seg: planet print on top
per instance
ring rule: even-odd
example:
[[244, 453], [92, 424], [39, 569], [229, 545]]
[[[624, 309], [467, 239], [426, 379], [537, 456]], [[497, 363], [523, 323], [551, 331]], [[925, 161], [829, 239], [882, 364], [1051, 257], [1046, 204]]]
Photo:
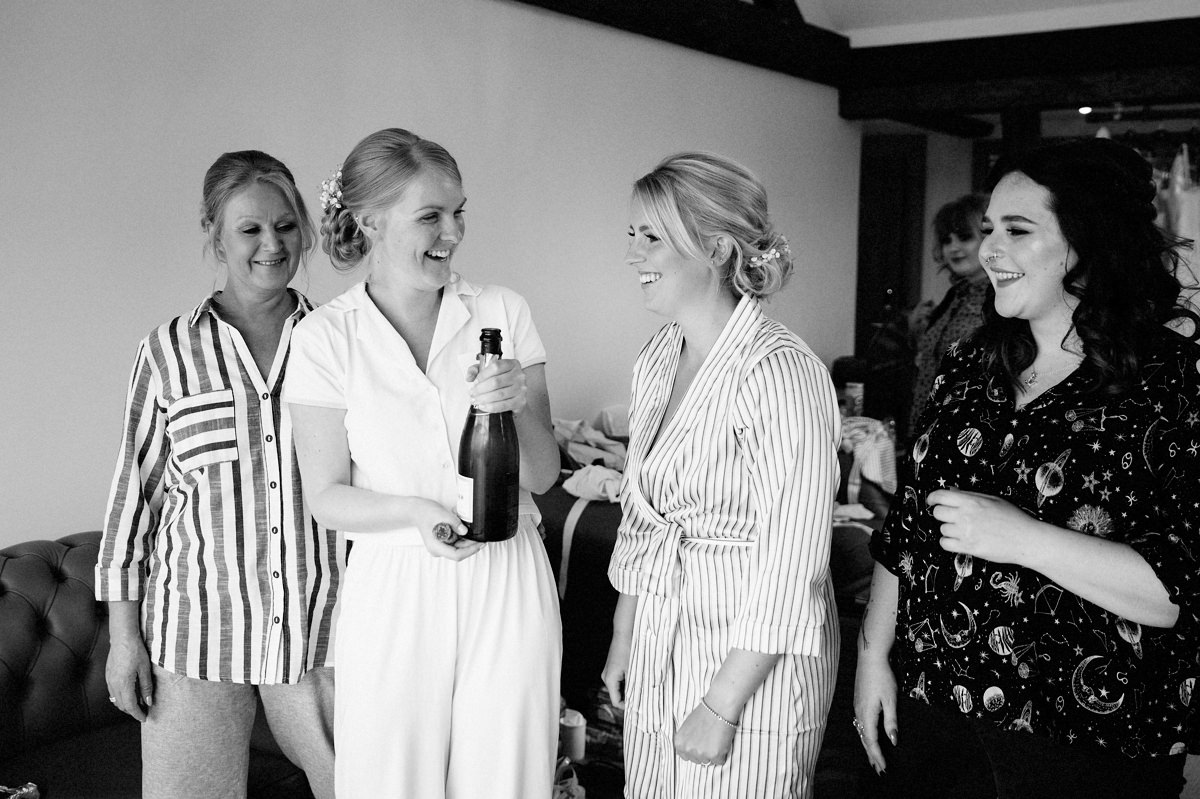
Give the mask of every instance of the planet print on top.
[[1145, 355], [1145, 382], [1122, 396], [1092, 391], [1087, 365], [1017, 410], [1013, 387], [987, 373], [981, 349], [967, 344], [943, 360], [942, 379], [922, 423], [892, 514], [871, 545], [878, 562], [899, 575], [900, 638], [892, 649], [899, 692], [959, 712], [970, 702], [970, 717], [1068, 744], [1080, 742], [1131, 757], [1165, 756], [1191, 733], [1188, 714], [1200, 668], [1193, 653], [1200, 650], [1200, 625], [1179, 625], [1170, 630], [1123, 621], [1032, 569], [941, 549], [940, 524], [925, 500], [934, 489], [956, 489], [999, 498], [1034, 519], [1084, 535], [1129, 545], [1148, 561], [1170, 592], [1185, 602], [1182, 610], [1200, 615], [1200, 490], [1200, 348], [1171, 336]]

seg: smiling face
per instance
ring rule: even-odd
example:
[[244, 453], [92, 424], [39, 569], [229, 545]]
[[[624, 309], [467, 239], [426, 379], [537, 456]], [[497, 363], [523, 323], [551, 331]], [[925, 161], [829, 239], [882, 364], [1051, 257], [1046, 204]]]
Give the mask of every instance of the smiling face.
[[720, 279], [712, 262], [682, 255], [674, 251], [663, 239], [662, 234], [637, 201], [632, 203], [629, 233], [630, 239], [625, 261], [636, 268], [642, 289], [645, 308], [663, 316], [674, 318], [691, 307], [707, 303], [727, 292], [722, 289]]
[[232, 196], [225, 205], [220, 235], [215, 248], [218, 259], [227, 264], [229, 275], [224, 291], [240, 296], [259, 295], [282, 292], [295, 274], [303, 251], [302, 234], [295, 212], [279, 190], [268, 184], [255, 182]]
[[1045, 188], [1021, 173], [1010, 173], [1001, 179], [993, 192], [983, 223], [984, 239], [979, 252], [995, 291], [995, 308], [1002, 317], [1026, 319], [1032, 323], [1068, 320], [1077, 301], [1064, 291], [1063, 280], [1066, 272], [1079, 259], [1069, 246], [1050, 207], [1051, 195]]
[[969, 235], [964, 238], [957, 232], [950, 232], [941, 243], [942, 262], [956, 279], [983, 280], [985, 276], [979, 257], [979, 250], [982, 239], [982, 235], [977, 228], [971, 230]]
[[370, 259], [373, 279], [406, 287], [424, 290], [437, 290], [450, 283], [452, 257], [465, 232], [464, 206], [465, 202], [461, 183], [453, 177], [432, 169], [424, 169], [411, 180], [398, 200], [386, 210], [365, 217], [363, 227], [371, 241]]

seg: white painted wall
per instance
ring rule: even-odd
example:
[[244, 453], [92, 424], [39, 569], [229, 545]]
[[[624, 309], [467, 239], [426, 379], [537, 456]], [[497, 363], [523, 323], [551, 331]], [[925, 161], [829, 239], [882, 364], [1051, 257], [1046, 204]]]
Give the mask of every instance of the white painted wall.
[[[510, 285], [528, 297], [549, 351], [548, 373], [555, 416], [590, 419], [603, 405], [626, 401], [631, 364], [640, 346], [663, 321], [643, 310], [633, 271], [623, 266], [629, 185], [663, 156], [680, 148], [708, 148], [742, 160], [764, 179], [778, 225], [793, 239], [799, 274], [768, 311], [805, 337], [825, 360], [852, 349], [859, 144], [859, 126], [838, 119], [835, 90], [504, 0], [435, 0], [155, 3], [144, 0], [6, 0], [0, 30], [0, 255], [5, 281], [0, 300], [0, 546], [99, 527], [117, 446], [123, 399], [137, 341], [155, 325], [194, 306], [214, 286], [214, 269], [202, 261], [198, 213], [202, 173], [218, 154], [230, 149], [261, 148], [287, 162], [314, 207], [321, 182], [361, 136], [385, 126], [402, 125], [445, 145], [460, 161], [469, 198], [468, 234], [456, 263], [472, 279]], [[323, 302], [360, 277], [338, 278], [319, 252], [298, 284]]]

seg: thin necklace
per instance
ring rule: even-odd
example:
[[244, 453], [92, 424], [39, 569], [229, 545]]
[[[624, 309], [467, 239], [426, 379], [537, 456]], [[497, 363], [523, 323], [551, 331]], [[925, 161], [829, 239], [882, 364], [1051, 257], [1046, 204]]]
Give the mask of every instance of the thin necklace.
[[1030, 374], [1020, 381], [1025, 389], [1029, 389], [1036, 385], [1042, 377], [1054, 376], [1063, 372], [1069, 369], [1075, 369], [1079, 364], [1070, 364], [1040, 375], [1036, 369], [1031, 369]]

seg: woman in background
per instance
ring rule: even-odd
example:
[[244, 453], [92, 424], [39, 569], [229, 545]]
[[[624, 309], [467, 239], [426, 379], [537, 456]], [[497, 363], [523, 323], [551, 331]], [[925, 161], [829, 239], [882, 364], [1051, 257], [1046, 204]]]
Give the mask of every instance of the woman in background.
[[859, 642], [854, 722], [886, 795], [921, 797], [1177, 797], [1180, 792], [1187, 743], [1196, 733], [1193, 687], [1199, 674], [1200, 510], [1200, 348], [1165, 325], [1189, 313], [1179, 306], [1178, 243], [1156, 228], [1150, 165], [1134, 151], [1109, 140], [1093, 139], [1034, 150], [1000, 165], [984, 224], [983, 260], [995, 291], [984, 326], [969, 340], [951, 347], [920, 425], [901, 499], [871, 543], [877, 563]]
[[625, 707], [626, 797], [808, 797], [835, 681], [839, 636], [829, 566], [832, 510], [838, 474], [839, 413], [827, 369], [796, 335], [764, 315], [759, 303], [782, 287], [792, 267], [788, 245], [770, 223], [763, 185], [742, 166], [712, 154], [684, 153], [668, 158], [634, 185], [627, 263], [636, 269], [646, 307], [671, 320], [644, 348], [635, 365], [630, 416], [631, 439], [622, 492], [623, 519], [608, 575], [620, 594], [603, 681], [617, 705]]
[[934, 240], [933, 257], [939, 268], [948, 271], [951, 285], [942, 300], [925, 315], [914, 315], [910, 335], [915, 342], [915, 373], [912, 389], [909, 421], [906, 431], [907, 437], [915, 437], [917, 422], [927, 402], [939, 364], [951, 343], [967, 336], [983, 323], [983, 309], [989, 285], [987, 275], [979, 259], [979, 247], [982, 240], [981, 222], [989, 200], [985, 194], [967, 194], [943, 205], [933, 219]]
[[[457, 164], [444, 147], [394, 127], [369, 135], [355, 146], [323, 193], [322, 245], [337, 268], [368, 267], [367, 279], [318, 310], [297, 331], [285, 395], [294, 416], [306, 496], [316, 518], [343, 531], [354, 541], [340, 605], [336, 651], [340, 671], [335, 724], [338, 797], [479, 797], [521, 799], [550, 795], [556, 751], [561, 634], [556, 592], [530, 492], [544, 492], [558, 476], [559, 454], [552, 432], [545, 376], [545, 351], [524, 298], [503, 287], [471, 284], [450, 268], [465, 231], [463, 186]], [[486, 412], [513, 411], [520, 445], [520, 520], [515, 538], [485, 545], [434, 533], [439, 524], [463, 534], [466, 529], [456, 514], [458, 440], [471, 404]], [[500, 328], [506, 357], [476, 373], [483, 327]]]
[[281, 162], [257, 150], [222, 154], [205, 175], [201, 221], [209, 249], [229, 273], [225, 286], [189, 313], [158, 328], [140, 343], [129, 389], [122, 440], [96, 572], [97, 599], [109, 602], [110, 651], [106, 671], [111, 702], [141, 722], [144, 797], [246, 796], [250, 736], [259, 697], [283, 753], [305, 770], [316, 797], [333, 798], [333, 672], [329, 638], [343, 555], [334, 533], [312, 521], [303, 504], [289, 412], [280, 399], [293, 327], [313, 306], [288, 285], [314, 242], [314, 229], [290, 171]]

